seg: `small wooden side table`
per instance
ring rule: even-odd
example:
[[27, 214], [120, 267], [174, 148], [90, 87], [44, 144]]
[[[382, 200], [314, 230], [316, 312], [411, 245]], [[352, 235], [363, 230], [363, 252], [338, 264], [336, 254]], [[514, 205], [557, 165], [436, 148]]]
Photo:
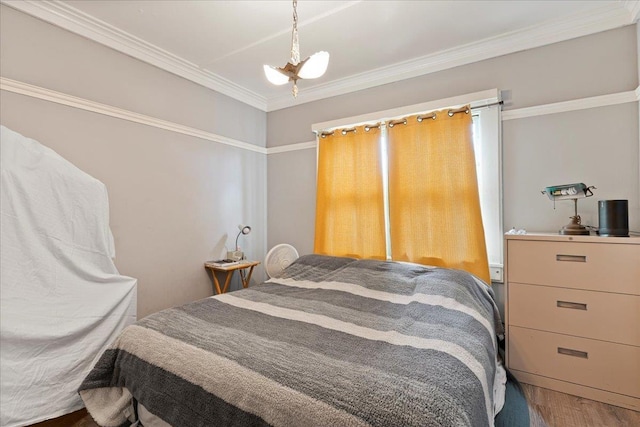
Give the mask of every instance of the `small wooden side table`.
[[[233, 272], [239, 269], [243, 288], [247, 288], [255, 266], [259, 265], [260, 261], [240, 261], [239, 263], [226, 266], [215, 265], [213, 262], [205, 262], [204, 267], [211, 270], [217, 294], [221, 294], [227, 292]], [[223, 288], [221, 288], [215, 272], [225, 272], [226, 276]], [[248, 274], [245, 277], [244, 270], [249, 268]]]

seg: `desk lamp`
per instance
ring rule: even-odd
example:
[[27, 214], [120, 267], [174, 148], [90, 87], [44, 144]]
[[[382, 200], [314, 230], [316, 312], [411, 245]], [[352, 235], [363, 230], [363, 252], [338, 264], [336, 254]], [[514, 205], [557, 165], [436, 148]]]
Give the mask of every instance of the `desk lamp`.
[[247, 225], [240, 224], [238, 226], [239, 232], [236, 238], [235, 243], [234, 251], [229, 253], [228, 254], [228, 258], [238, 261], [244, 259], [244, 255], [238, 246], [238, 240], [241, 235], [248, 235], [251, 231], [251, 227]]
[[550, 200], [554, 201], [554, 210], [555, 208], [555, 201], [560, 200], [573, 200], [574, 204], [574, 216], [571, 216], [571, 221], [560, 230], [558, 234], [567, 235], [589, 235], [590, 233], [588, 229], [581, 224], [581, 218], [578, 214], [577, 207], [577, 199], [589, 197], [593, 195], [591, 189], [597, 188], [593, 186], [588, 187], [583, 183], [574, 183], [576, 184], [571, 184], [547, 187], [541, 191], [542, 194], [546, 194]]

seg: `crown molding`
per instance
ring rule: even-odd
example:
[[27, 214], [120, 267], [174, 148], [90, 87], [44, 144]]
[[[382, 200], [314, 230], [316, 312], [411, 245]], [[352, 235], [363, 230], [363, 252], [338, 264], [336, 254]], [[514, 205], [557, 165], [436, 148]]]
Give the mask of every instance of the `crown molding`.
[[576, 16], [527, 28], [465, 45], [330, 82], [306, 88], [294, 99], [288, 94], [267, 98], [217, 75], [202, 69], [190, 62], [59, 1], [43, 0], [0, 0], [1, 3], [121, 52], [259, 109], [268, 112], [386, 84], [512, 53], [632, 24], [637, 21], [640, 13], [640, 1], [628, 0], [612, 3]]
[[631, 15], [631, 22], [637, 22], [640, 18], [640, 1], [638, 0], [625, 0], [624, 5], [630, 13]]
[[134, 112], [59, 92], [0, 76], [0, 90], [6, 91], [31, 97], [99, 114], [182, 134], [238, 148], [263, 154], [267, 154], [266, 148], [183, 125]]
[[613, 3], [576, 16], [527, 28], [432, 54], [312, 87], [302, 89], [295, 100], [288, 94], [269, 98], [267, 104], [268, 112], [322, 99], [340, 95], [419, 76], [504, 55], [538, 47], [624, 26], [633, 24], [630, 10], [618, 4]]
[[202, 69], [196, 65], [173, 54], [66, 4], [57, 1], [11, 0], [2, 0], [1, 3], [94, 41], [201, 85], [259, 109], [265, 112], [267, 103], [266, 98], [215, 74]]

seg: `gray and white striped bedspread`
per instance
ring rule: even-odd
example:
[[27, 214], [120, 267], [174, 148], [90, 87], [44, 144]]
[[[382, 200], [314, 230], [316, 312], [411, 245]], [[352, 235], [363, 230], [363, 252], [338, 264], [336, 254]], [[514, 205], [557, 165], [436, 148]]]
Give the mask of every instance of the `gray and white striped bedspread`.
[[493, 390], [496, 371], [496, 334], [501, 332], [500, 318], [488, 287], [462, 271], [430, 268], [409, 264], [309, 255], [300, 258], [285, 270], [285, 277], [240, 291], [212, 297], [152, 315], [127, 328], [99, 360], [79, 389], [88, 410], [100, 425], [120, 426], [135, 418], [131, 410], [134, 400], [173, 426], [247, 426], [254, 425], [301, 426], [475, 426], [494, 425]]

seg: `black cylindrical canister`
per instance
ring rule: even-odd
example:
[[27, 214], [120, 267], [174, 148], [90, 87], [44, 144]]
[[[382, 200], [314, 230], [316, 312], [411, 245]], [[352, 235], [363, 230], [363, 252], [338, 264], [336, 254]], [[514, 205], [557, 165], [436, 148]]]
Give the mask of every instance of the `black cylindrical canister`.
[[598, 200], [599, 216], [599, 236], [620, 237], [629, 237], [628, 206], [628, 200]]

